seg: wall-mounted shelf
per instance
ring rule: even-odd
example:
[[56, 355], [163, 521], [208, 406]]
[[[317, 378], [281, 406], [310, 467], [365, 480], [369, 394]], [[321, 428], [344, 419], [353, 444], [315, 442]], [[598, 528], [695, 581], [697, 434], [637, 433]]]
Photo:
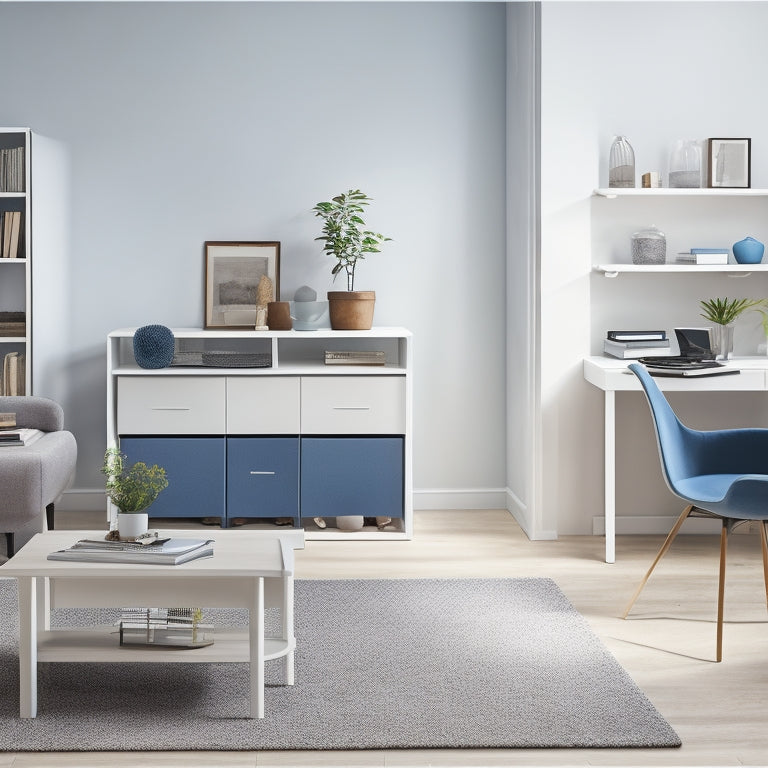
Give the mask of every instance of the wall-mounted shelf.
[[760, 197], [768, 196], [768, 189], [747, 188], [743, 189], [716, 188], [599, 188], [592, 191], [593, 195], [610, 199], [622, 197], [646, 197], [650, 198], [661, 197], [733, 197], [737, 196]]
[[602, 273], [607, 277], [615, 277], [622, 273], [641, 273], [645, 274], [662, 273], [719, 273], [731, 276], [742, 277], [755, 272], [768, 272], [768, 264], [763, 263], [750, 265], [744, 264], [711, 265], [672, 264], [644, 265], [623, 263], [595, 264], [593, 270]]

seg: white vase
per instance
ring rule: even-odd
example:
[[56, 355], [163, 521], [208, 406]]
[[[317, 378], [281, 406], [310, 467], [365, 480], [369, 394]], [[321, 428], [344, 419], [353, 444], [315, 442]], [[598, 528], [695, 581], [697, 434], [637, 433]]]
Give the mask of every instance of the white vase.
[[723, 325], [717, 324], [714, 326], [713, 341], [712, 347], [717, 360], [729, 360], [733, 354], [734, 334], [734, 325]]
[[336, 516], [336, 525], [339, 530], [350, 532], [358, 531], [362, 529], [364, 524], [364, 519], [362, 515], [345, 515], [345, 516]]
[[148, 513], [126, 513], [118, 512], [117, 517], [117, 526], [119, 535], [121, 539], [134, 539], [148, 531]]

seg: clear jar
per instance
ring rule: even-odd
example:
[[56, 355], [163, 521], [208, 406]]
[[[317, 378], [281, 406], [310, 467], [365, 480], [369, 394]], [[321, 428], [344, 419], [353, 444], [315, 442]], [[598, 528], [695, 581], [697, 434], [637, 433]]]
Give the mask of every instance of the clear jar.
[[666, 235], [654, 226], [652, 226], [633, 233], [631, 237], [631, 252], [633, 264], [664, 264], [666, 261]]
[[615, 137], [610, 150], [609, 163], [609, 187], [618, 188], [635, 188], [635, 162], [634, 151], [626, 137], [622, 136]]
[[678, 140], [675, 144], [670, 155], [668, 182], [669, 188], [697, 188], [701, 186], [701, 146], [698, 141], [690, 140]]

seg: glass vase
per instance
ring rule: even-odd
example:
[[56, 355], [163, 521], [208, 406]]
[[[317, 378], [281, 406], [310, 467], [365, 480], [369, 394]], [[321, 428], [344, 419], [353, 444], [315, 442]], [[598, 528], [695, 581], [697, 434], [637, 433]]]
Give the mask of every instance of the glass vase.
[[699, 142], [691, 140], [678, 140], [671, 151], [668, 179], [669, 188], [697, 188], [701, 186], [701, 147]]
[[734, 324], [724, 325], [718, 324], [714, 326], [712, 336], [712, 349], [715, 354], [717, 360], [730, 360], [733, 354]]
[[609, 164], [609, 188], [635, 188], [635, 161], [634, 150], [625, 136], [616, 136], [610, 149]]

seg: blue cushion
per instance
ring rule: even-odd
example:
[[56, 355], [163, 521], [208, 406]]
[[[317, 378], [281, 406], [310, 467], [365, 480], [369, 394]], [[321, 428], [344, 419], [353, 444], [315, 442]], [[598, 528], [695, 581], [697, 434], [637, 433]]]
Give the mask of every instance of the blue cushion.
[[170, 329], [162, 325], [148, 325], [137, 329], [134, 334], [133, 341], [134, 356], [138, 365], [143, 368], [155, 369], [167, 367], [172, 362], [174, 351], [174, 335]]

